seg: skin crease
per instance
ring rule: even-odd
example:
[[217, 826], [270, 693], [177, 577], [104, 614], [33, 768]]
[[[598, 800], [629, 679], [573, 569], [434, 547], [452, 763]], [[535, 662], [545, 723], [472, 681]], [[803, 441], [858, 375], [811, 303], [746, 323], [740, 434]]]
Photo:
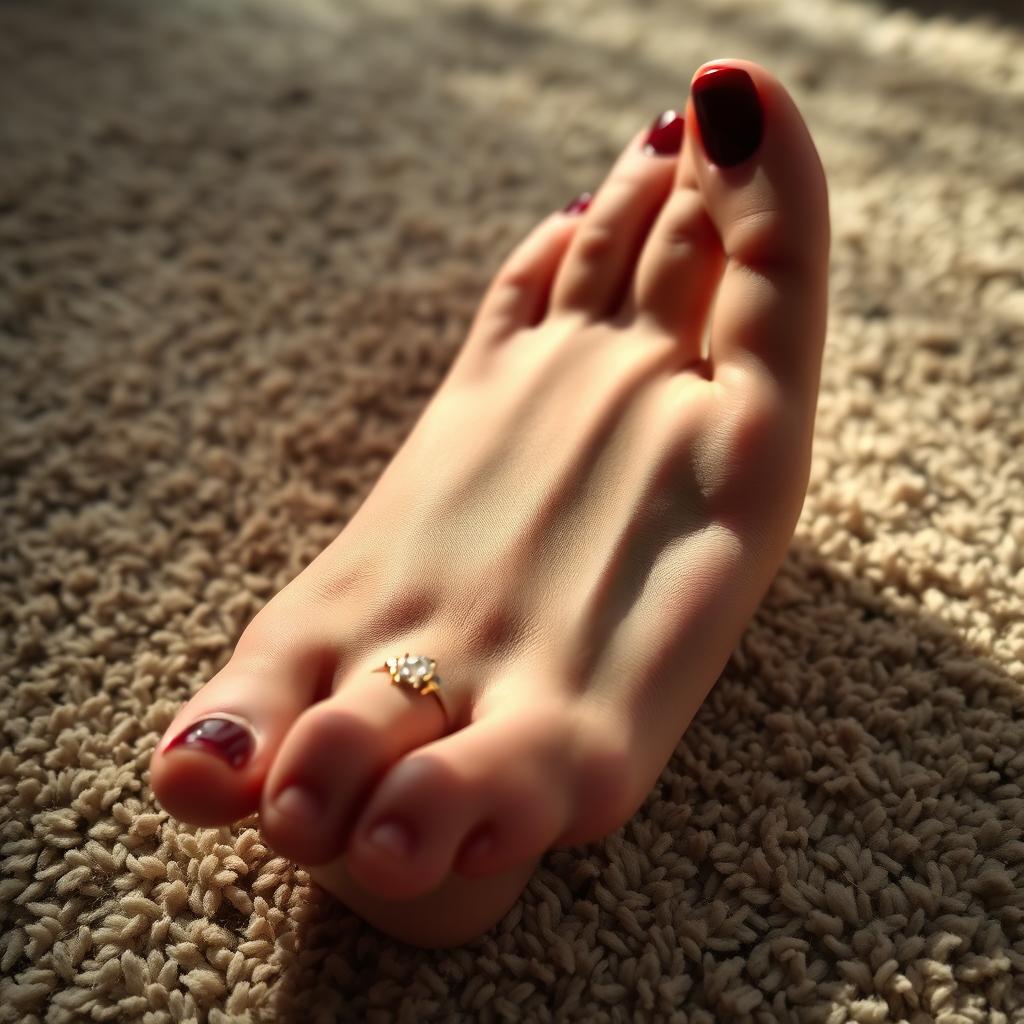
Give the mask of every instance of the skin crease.
[[[188, 822], [222, 825], [259, 809], [263, 832], [273, 849], [308, 867], [312, 878], [371, 924], [404, 941], [430, 948], [462, 944], [494, 925], [514, 904], [546, 849], [584, 846], [621, 827], [641, 806], [724, 666], [784, 557], [806, 493], [827, 306], [828, 202], [822, 167], [799, 113], [781, 84], [752, 62], [732, 61], [755, 81], [767, 128], [756, 156], [736, 167], [718, 169], [705, 158], [692, 100], [686, 105], [683, 149], [678, 159], [644, 154], [639, 131], [584, 214], [555, 213], [543, 221], [499, 271], [447, 376], [370, 494], [336, 539], [249, 623], [230, 662], [175, 718], [152, 760], [151, 781], [163, 806]], [[199, 751], [166, 747], [189, 724], [224, 711], [251, 720], [258, 738], [252, 760], [236, 770]], [[435, 698], [410, 695], [374, 672], [387, 657], [406, 652], [437, 657], [449, 718]], [[368, 845], [370, 826], [390, 814], [413, 824], [417, 848], [399, 860]], [[310, 827], [297, 826], [277, 797], [297, 787], [321, 803]], [[493, 839], [489, 852], [473, 857], [469, 846], [481, 835]]]

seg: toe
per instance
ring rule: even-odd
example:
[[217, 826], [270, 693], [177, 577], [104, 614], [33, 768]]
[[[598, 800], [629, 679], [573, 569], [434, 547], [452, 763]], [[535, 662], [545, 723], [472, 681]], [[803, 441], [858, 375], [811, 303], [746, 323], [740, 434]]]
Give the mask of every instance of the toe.
[[650, 228], [671, 186], [683, 135], [683, 124], [678, 114], [670, 111], [660, 116], [650, 129], [636, 136], [619, 158], [593, 199], [573, 235], [557, 273], [552, 290], [551, 306], [552, 312], [578, 312], [595, 319], [617, 313], [631, 285], [636, 262]]
[[374, 781], [403, 754], [444, 734], [446, 719], [436, 698], [393, 686], [389, 677], [366, 665], [350, 673], [333, 696], [312, 707], [300, 716], [285, 738], [267, 778], [261, 809], [261, 829], [274, 850], [300, 863], [310, 865], [324, 864], [338, 855], [343, 847], [354, 816], [365, 802]]
[[256, 811], [266, 774], [288, 728], [324, 687], [334, 671], [335, 651], [310, 634], [294, 628], [282, 637], [273, 637], [261, 627], [247, 630], [228, 664], [191, 699], [174, 719], [157, 748], [151, 762], [151, 786], [161, 805], [178, 819], [203, 827], [227, 824]]
[[575, 200], [563, 210], [553, 213], [540, 222], [507, 258], [495, 276], [479, 307], [470, 335], [468, 350], [478, 345], [499, 344], [517, 331], [533, 326], [542, 320], [546, 312], [554, 275], [586, 204]]
[[694, 76], [687, 111], [688, 150], [707, 210], [720, 238], [726, 262], [711, 321], [710, 354], [713, 374], [725, 384], [753, 375], [776, 383], [788, 406], [814, 412], [827, 315], [829, 224], [827, 188], [821, 163], [807, 128], [792, 98], [778, 80], [759, 65], [738, 59], [705, 64]]
[[347, 870], [365, 888], [400, 899], [412, 899], [435, 888], [455, 868], [480, 875], [504, 872], [542, 853], [565, 831], [571, 812], [569, 753], [572, 746], [570, 719], [565, 713], [513, 712], [491, 714], [452, 734], [411, 753], [395, 765], [378, 786], [352, 834], [346, 857]]
[[682, 367], [703, 357], [701, 347], [708, 315], [721, 278], [724, 256], [715, 225], [709, 216], [698, 183], [691, 152], [687, 151], [679, 161], [673, 186], [649, 234], [638, 263], [628, 313], [642, 321], [650, 322], [676, 340]]

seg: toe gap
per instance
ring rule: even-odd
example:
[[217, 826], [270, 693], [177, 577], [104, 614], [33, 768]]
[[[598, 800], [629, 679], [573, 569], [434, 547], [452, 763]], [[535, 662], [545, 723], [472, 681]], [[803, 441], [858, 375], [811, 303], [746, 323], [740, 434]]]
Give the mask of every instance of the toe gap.
[[465, 838], [456, 859], [456, 864], [466, 859], [475, 860], [479, 857], [488, 855], [493, 852], [496, 846], [496, 837], [497, 831], [493, 822], [487, 821], [473, 828]]
[[706, 381], [711, 381], [713, 378], [713, 369], [711, 361], [709, 357], [704, 355], [698, 355], [694, 359], [679, 367], [676, 372], [681, 374], [686, 373], [697, 376]]
[[311, 668], [314, 678], [314, 683], [310, 702], [310, 706], [320, 703], [332, 695], [336, 691], [338, 681], [342, 673], [341, 661], [336, 650], [328, 648], [322, 648], [317, 654]]

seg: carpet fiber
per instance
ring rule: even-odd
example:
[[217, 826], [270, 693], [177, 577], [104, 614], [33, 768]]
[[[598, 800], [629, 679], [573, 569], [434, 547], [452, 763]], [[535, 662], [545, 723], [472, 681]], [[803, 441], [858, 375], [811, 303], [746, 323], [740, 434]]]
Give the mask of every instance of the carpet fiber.
[[[0, 8], [0, 471], [2, 626], [0, 714], [0, 1021], [884, 1021], [1001, 1022], [1024, 1019], [1024, 418], [1024, 70], [1019, 6], [738, 0], [609, 4], [576, 0], [99, 3], [21, 1]], [[450, 364], [487, 280], [511, 245], [542, 215], [596, 184], [621, 145], [663, 108], [682, 105], [693, 69], [723, 54], [757, 59], [777, 73], [803, 108], [828, 170], [833, 217], [832, 307], [810, 489], [791, 552], [723, 675], [639, 814], [604, 842], [547, 856], [517, 906], [483, 939], [456, 950], [424, 952], [387, 939], [339, 906], [262, 843], [255, 819], [216, 831], [169, 820], [147, 788], [147, 759], [179, 704], [225, 663], [246, 622], [332, 538], [367, 493]]]

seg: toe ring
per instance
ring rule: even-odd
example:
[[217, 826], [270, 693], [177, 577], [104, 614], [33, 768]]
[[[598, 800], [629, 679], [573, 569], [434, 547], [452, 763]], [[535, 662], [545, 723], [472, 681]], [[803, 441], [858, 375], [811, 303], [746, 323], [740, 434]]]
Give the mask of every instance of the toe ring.
[[411, 656], [407, 653], [401, 657], [388, 658], [384, 665], [374, 671], [390, 673], [393, 685], [404, 687], [424, 696], [432, 694], [436, 696], [447, 718], [447, 710], [441, 695], [441, 679], [436, 673], [436, 660], [426, 656]]

